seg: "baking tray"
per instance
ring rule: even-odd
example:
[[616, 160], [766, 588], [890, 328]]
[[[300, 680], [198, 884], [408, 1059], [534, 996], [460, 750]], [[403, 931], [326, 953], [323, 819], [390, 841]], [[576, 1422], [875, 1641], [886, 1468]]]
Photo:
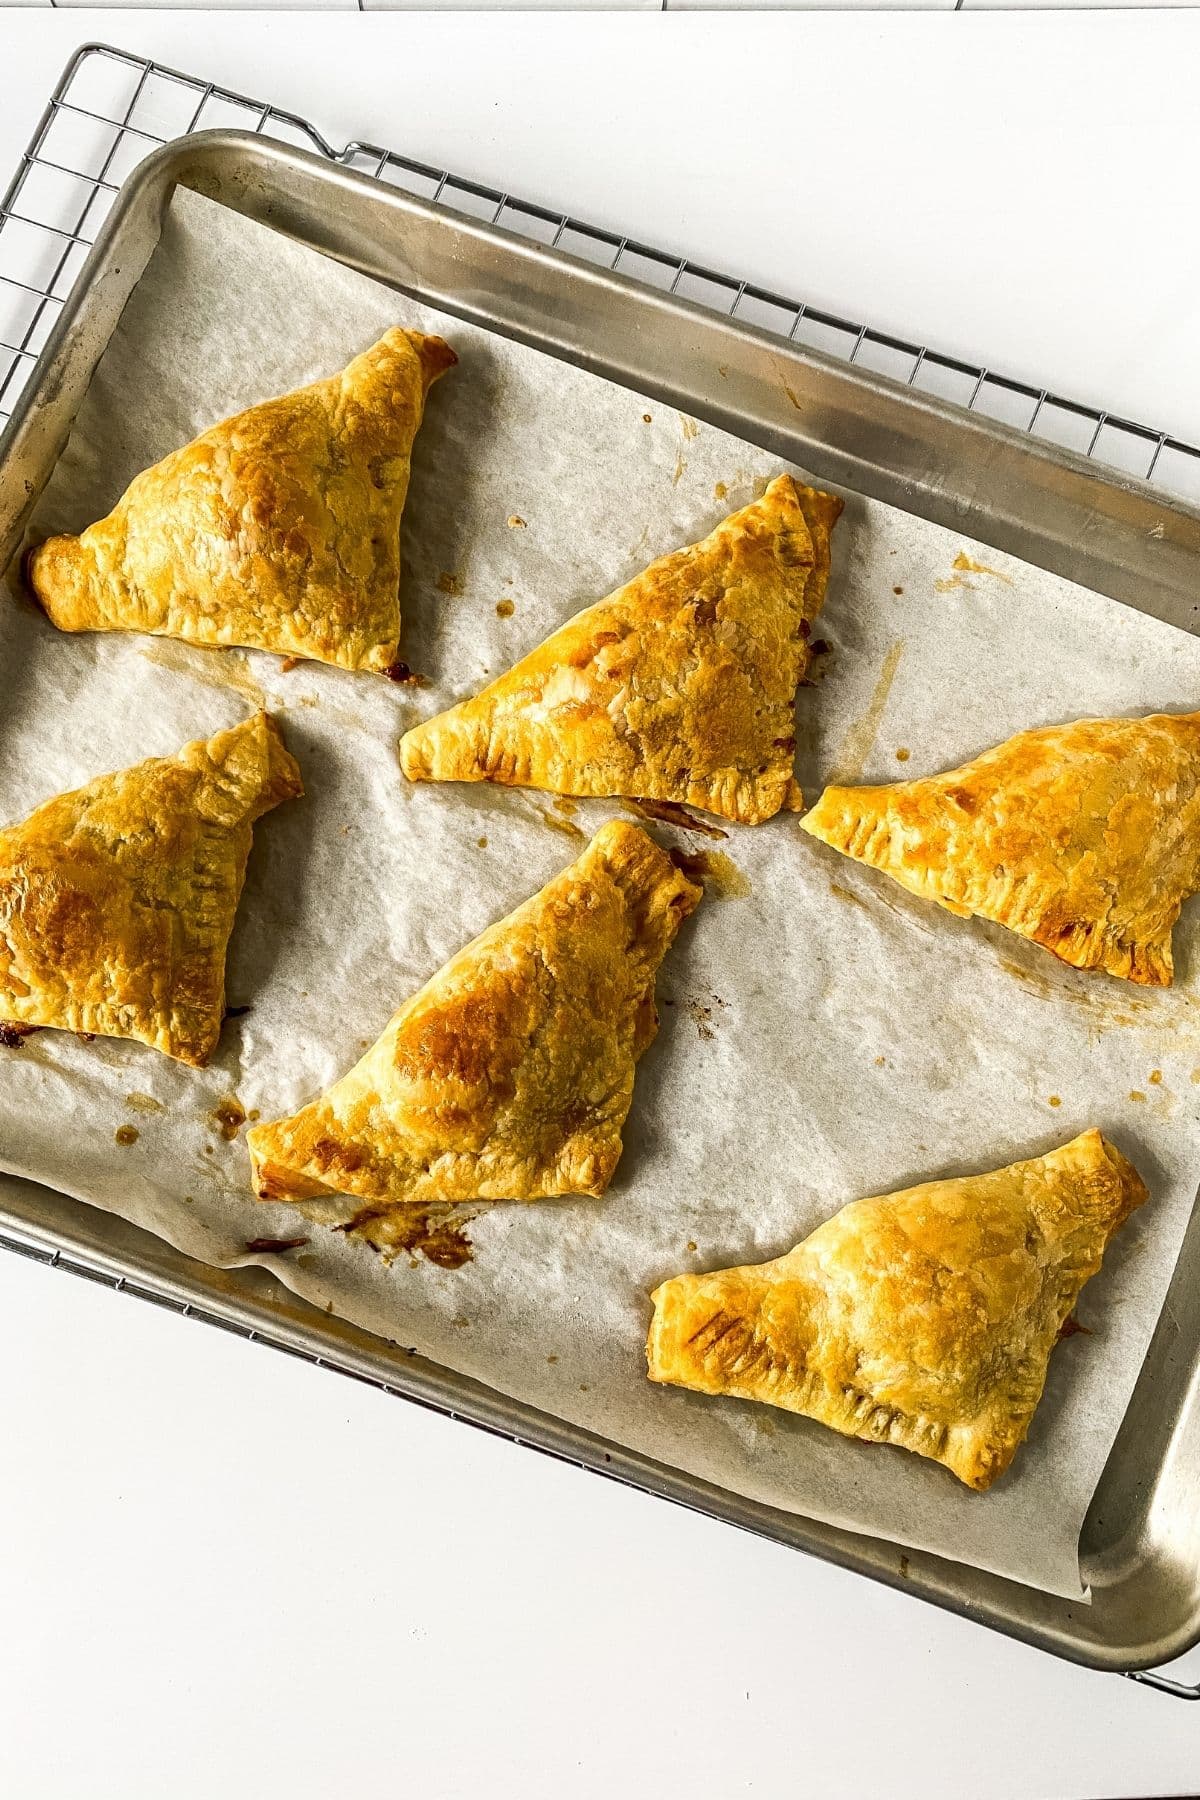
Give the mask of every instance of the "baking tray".
[[[831, 481], [929, 518], [1189, 630], [1200, 609], [1200, 511], [1072, 453], [658, 289], [391, 187], [302, 150], [239, 131], [187, 136], [149, 156], [122, 187], [0, 438], [0, 563], [7, 561], [62, 448], [99, 357], [157, 242], [165, 209], [177, 183], [196, 190], [422, 301], [568, 361], [759, 444]], [[1200, 1642], [1200, 1212], [1193, 1218], [1143, 1371], [1083, 1529], [1080, 1562], [1093, 1602], [1076, 1604], [936, 1557], [783, 1513], [707, 1484], [503, 1396], [306, 1305], [264, 1271], [209, 1269], [118, 1218], [36, 1185], [0, 1177], [0, 1244], [193, 1314], [596, 1471], [871, 1576], [1079, 1663], [1127, 1673], [1148, 1671]], [[1200, 1689], [1142, 1674], [1169, 1691], [1200, 1698]]]

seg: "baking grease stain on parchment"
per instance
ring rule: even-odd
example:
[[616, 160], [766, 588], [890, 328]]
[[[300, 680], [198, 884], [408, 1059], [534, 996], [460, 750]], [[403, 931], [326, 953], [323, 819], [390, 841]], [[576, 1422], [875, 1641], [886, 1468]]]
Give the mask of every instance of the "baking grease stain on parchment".
[[1014, 585], [1012, 577], [967, 555], [966, 551], [960, 551], [953, 560], [952, 568], [955, 572], [950, 577], [936, 579], [934, 583], [935, 592], [945, 593], [960, 589], [973, 592], [975, 584], [964, 578], [971, 574], [989, 576], [1009, 586]]
[[389, 1263], [405, 1252], [414, 1264], [420, 1256], [443, 1269], [457, 1269], [474, 1259], [474, 1248], [465, 1228], [474, 1214], [451, 1208], [396, 1207], [388, 1209], [365, 1209], [337, 1229], [360, 1239]]
[[690, 879], [703, 887], [706, 895], [719, 900], [741, 899], [749, 896], [752, 890], [751, 882], [730, 856], [721, 851], [672, 849], [669, 853], [672, 862]]
[[874, 745], [882, 718], [904, 650], [904, 641], [898, 638], [890, 646], [866, 709], [862, 715], [846, 732], [840, 744], [827, 779], [828, 786], [849, 785], [858, 780]]
[[221, 690], [231, 690], [241, 695], [257, 710], [268, 706], [262, 688], [251, 672], [246, 655], [242, 650], [190, 645], [163, 638], [140, 647], [138, 653], [143, 659], [209, 687]]

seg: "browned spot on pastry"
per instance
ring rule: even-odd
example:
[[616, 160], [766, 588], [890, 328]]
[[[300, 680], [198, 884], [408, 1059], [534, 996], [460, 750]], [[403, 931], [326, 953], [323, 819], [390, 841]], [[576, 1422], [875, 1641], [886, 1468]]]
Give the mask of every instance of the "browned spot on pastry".
[[1155, 1068], [1150, 1073], [1148, 1078], [1150, 1085], [1160, 1085], [1163, 1080], [1162, 1070]]
[[126, 1093], [125, 1100], [126, 1106], [133, 1110], [149, 1114], [160, 1114], [166, 1111], [164, 1104], [149, 1094], [137, 1090]]
[[[722, 1312], [718, 1311], [701, 1324], [685, 1341], [689, 1345], [698, 1345], [703, 1354], [707, 1354], [731, 1331], [740, 1326], [741, 1322], [736, 1316], [731, 1317]], [[700, 1339], [706, 1340], [701, 1344]]]
[[360, 1168], [363, 1160], [363, 1152], [353, 1145], [342, 1145], [326, 1137], [318, 1138], [312, 1148], [311, 1157], [313, 1163], [322, 1176], [353, 1173]]
[[235, 1096], [230, 1096], [220, 1102], [210, 1115], [212, 1121], [226, 1141], [233, 1141], [241, 1127], [246, 1121], [245, 1111]]
[[137, 1129], [131, 1125], [126, 1124], [117, 1128], [114, 1134], [114, 1142], [123, 1147], [129, 1147], [138, 1141], [139, 1133]]
[[[292, 1188], [288, 1181], [286, 1172], [278, 1171], [269, 1164], [260, 1165], [255, 1175], [255, 1193], [257, 1198], [264, 1201], [288, 1200], [292, 1198]], [[206, 1146], [206, 1150], [212, 1149]]]
[[723, 482], [718, 481], [714, 486], [714, 498], [718, 500], [722, 500], [726, 498], [728, 493], [727, 485]]
[[508, 517], [507, 524], [510, 529], [526, 528], [526, 521], [518, 515], [514, 514]]
[[1048, 1103], [1051, 1107], [1056, 1108], [1062, 1105], [1061, 1097], [1056, 1094], [1051, 1094], [1048, 1098]]
[[902, 763], [908, 761], [910, 757], [910, 752], [908, 748], [901, 746], [896, 749], [895, 754], [896, 760]]
[[397, 684], [421, 687], [427, 684], [424, 677], [414, 672], [405, 661], [395, 661], [384, 671], [386, 678]]
[[245, 1247], [248, 1252], [266, 1254], [283, 1253], [306, 1245], [311, 1241], [306, 1235], [289, 1238], [257, 1237], [246, 1241]]
[[1079, 1322], [1075, 1315], [1071, 1314], [1064, 1321], [1058, 1333], [1059, 1340], [1065, 1339], [1078, 1334], [1092, 1335], [1092, 1330]]
[[0, 1022], [0, 1047], [15, 1049], [20, 1047], [24, 1039], [33, 1033], [38, 1028], [34, 1026], [7, 1022]]
[[1131, 1089], [1129, 1092], [1129, 1099], [1133, 1102], [1146, 1102], [1146, 1095], [1142, 1090]]
[[[392, 1066], [399, 1079], [426, 1082], [440, 1080], [487, 1091], [491, 1105], [497, 1106], [512, 1094], [513, 1072], [524, 1049], [523, 1036], [527, 996], [514, 984], [496, 984], [448, 992], [440, 1006], [426, 1017], [413, 1017], [398, 1028], [394, 1041]], [[322, 1176], [334, 1170], [352, 1173], [362, 1165], [364, 1152], [352, 1145], [343, 1146], [321, 1137], [314, 1148], [313, 1160]]]
[[673, 864], [690, 879], [701, 884], [707, 893], [718, 899], [744, 898], [752, 891], [750, 881], [728, 855], [720, 851], [688, 851], [673, 849], [668, 853]]
[[513, 601], [508, 598], [503, 598], [496, 603], [495, 610], [498, 617], [503, 618], [508, 618], [512, 616], [515, 610]]
[[728, 833], [719, 827], [699, 819], [683, 806], [672, 801], [638, 798], [630, 798], [623, 801], [625, 808], [637, 814], [673, 825], [680, 829], [714, 839], [723, 840], [728, 838]]
[[461, 595], [463, 588], [461, 579], [457, 574], [443, 570], [438, 575], [436, 584], [439, 591], [448, 596], [455, 597]]
[[280, 665], [280, 673], [289, 673], [299, 666], [302, 659], [296, 655], [289, 655], [284, 658]]

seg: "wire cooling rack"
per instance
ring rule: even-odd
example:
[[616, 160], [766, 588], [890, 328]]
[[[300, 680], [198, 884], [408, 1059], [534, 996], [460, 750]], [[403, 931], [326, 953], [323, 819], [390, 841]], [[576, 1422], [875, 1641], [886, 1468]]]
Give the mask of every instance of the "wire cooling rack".
[[0, 428], [5, 423], [123, 181], [143, 158], [165, 142], [198, 130], [237, 127], [303, 146], [359, 172], [691, 299], [789, 339], [856, 363], [1077, 452], [1180, 497], [1200, 501], [1200, 448], [1149, 427], [797, 301], [381, 147], [356, 141], [337, 151], [315, 127], [296, 115], [107, 45], [87, 45], [78, 51], [61, 77], [0, 206]]
[[[1182, 497], [1200, 501], [1200, 449], [1162, 432], [824, 311], [394, 152], [356, 141], [337, 151], [313, 125], [294, 114], [110, 46], [86, 44], [69, 61], [0, 204], [0, 431], [9, 417], [122, 183], [145, 156], [175, 138], [205, 129], [244, 129], [308, 148], [346, 167], [704, 304], [779, 335], [864, 366], [1065, 447]], [[194, 1306], [151, 1284], [135, 1284], [94, 1263], [0, 1231], [0, 1249], [75, 1274], [270, 1346], [392, 1393], [386, 1383]], [[1148, 1671], [1125, 1671], [1129, 1678], [1182, 1698], [1200, 1700], [1200, 1686]]]

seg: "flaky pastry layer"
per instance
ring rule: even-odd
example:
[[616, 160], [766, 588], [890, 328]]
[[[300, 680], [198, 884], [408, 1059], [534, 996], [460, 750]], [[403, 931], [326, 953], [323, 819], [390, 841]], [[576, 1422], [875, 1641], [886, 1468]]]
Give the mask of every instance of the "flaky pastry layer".
[[216, 1045], [223, 1019], [225, 956], [243, 884], [255, 820], [282, 801], [302, 794], [300, 775], [273, 719], [262, 711], [236, 727], [187, 745], [174, 757], [150, 759], [44, 803], [24, 821], [0, 831], [0, 1021], [136, 1039], [187, 1063], [202, 1066]]
[[603, 826], [578, 859], [522, 906], [465, 947], [397, 1012], [374, 1046], [329, 1091], [292, 1117], [256, 1125], [246, 1134], [258, 1197], [304, 1203], [343, 1193], [368, 1204], [348, 1217], [349, 1228], [388, 1248], [388, 1211], [420, 1204], [478, 1199], [532, 1200], [562, 1194], [602, 1195], [620, 1156], [622, 1128], [631, 1103], [636, 1063], [658, 1029], [653, 989], [659, 963], [701, 895], [642, 829], [618, 820]]
[[809, 636], [823, 600], [830, 567], [830, 533], [842, 509], [841, 500], [780, 476], [757, 501], [724, 519], [704, 541], [659, 559], [614, 594], [578, 614], [480, 694], [411, 729], [401, 742], [401, 765], [410, 780], [490, 781], [577, 796], [620, 796], [688, 804], [739, 822], [758, 823], [801, 801], [793, 774], [795, 693], [810, 661]]
[[55, 536], [31, 550], [25, 562], [28, 583], [48, 617], [62, 631], [133, 631], [168, 636], [207, 646], [250, 646], [358, 670], [388, 670], [397, 660], [400, 629], [400, 521], [408, 487], [413, 446], [430, 384], [458, 359], [441, 339], [395, 328], [337, 374], [222, 421], [135, 478], [111, 513], [78, 535]]
[[674, 1277], [655, 1290], [648, 1344], [649, 1377], [711, 1394], [761, 1401], [807, 1416], [845, 1435], [897, 1445], [942, 1464], [973, 1489], [984, 1490], [1006, 1470], [1025, 1436], [1044, 1387], [1049, 1357], [1085, 1283], [1099, 1268], [1109, 1238], [1148, 1194], [1134, 1166], [1094, 1128], [1041, 1157], [973, 1177], [939, 1181], [850, 1203], [788, 1254], [763, 1264]]

